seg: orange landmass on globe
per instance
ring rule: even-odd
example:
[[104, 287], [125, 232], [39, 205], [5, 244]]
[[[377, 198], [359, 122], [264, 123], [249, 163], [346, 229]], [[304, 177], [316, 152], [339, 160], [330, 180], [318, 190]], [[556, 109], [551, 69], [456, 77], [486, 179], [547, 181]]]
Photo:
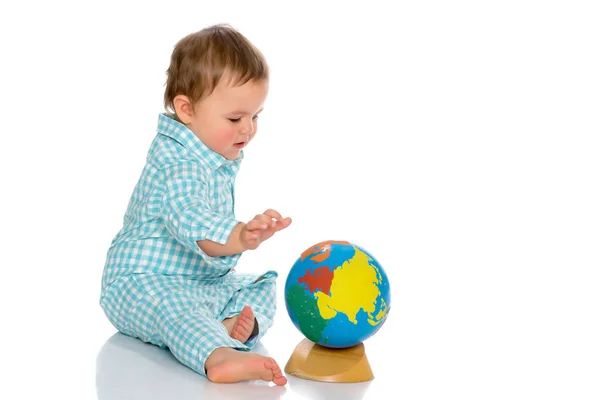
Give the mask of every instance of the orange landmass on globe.
[[308, 287], [309, 291], [312, 293], [319, 289], [325, 293], [330, 294], [330, 289], [334, 274], [328, 266], [324, 266], [318, 268], [311, 272], [307, 272], [305, 275], [298, 279], [298, 283], [305, 283]]
[[308, 249], [301, 254], [301, 260], [304, 261], [308, 257], [314, 254], [310, 259], [316, 263], [322, 262], [328, 258], [330, 254], [331, 250], [331, 244], [338, 244], [351, 245], [351, 243], [344, 241], [339, 241], [331, 240], [321, 242]]

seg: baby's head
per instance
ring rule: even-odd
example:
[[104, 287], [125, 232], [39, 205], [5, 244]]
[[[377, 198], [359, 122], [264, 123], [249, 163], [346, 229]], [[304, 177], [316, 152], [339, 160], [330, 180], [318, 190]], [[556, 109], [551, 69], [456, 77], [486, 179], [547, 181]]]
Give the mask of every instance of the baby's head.
[[230, 160], [236, 159], [241, 151], [256, 134], [258, 114], [262, 111], [268, 92], [269, 69], [264, 57], [243, 35], [227, 25], [216, 25], [186, 36], [176, 44], [167, 73], [167, 79], [164, 100], [166, 110], [189, 128], [207, 147]]

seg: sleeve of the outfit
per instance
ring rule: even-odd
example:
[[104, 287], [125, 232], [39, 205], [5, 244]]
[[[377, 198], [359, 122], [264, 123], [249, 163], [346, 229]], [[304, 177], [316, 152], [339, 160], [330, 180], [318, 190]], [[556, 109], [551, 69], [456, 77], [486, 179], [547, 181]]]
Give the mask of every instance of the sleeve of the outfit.
[[178, 164], [164, 169], [165, 177], [164, 191], [160, 209], [160, 214], [170, 234], [181, 244], [193, 252], [200, 255], [211, 266], [227, 270], [235, 267], [241, 254], [218, 257], [212, 257], [203, 252], [196, 242], [207, 239], [220, 244], [226, 244], [234, 228], [239, 222], [235, 218], [218, 214], [211, 210], [208, 195], [207, 185], [203, 180], [199, 170], [201, 166], [194, 164]]

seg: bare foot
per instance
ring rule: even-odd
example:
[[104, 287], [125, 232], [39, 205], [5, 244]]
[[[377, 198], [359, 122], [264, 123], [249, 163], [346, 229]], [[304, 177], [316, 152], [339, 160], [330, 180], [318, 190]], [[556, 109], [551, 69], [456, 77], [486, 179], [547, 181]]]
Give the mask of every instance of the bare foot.
[[250, 380], [261, 380], [274, 383], [279, 386], [283, 386], [287, 383], [287, 379], [282, 373], [277, 363], [271, 358], [263, 356], [259, 354], [235, 350], [231, 348], [222, 347], [214, 350], [205, 363], [208, 379], [217, 383], [232, 383]]
[[229, 334], [232, 338], [244, 343], [248, 340], [252, 333], [254, 329], [255, 325], [255, 317], [253, 312], [250, 306], [246, 306], [242, 309], [241, 313], [234, 317], [222, 321], [223, 325], [227, 328]]

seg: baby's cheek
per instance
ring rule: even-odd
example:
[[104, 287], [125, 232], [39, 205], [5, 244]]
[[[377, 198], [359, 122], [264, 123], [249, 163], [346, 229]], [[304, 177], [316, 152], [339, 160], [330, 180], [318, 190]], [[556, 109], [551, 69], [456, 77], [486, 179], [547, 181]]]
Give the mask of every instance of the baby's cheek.
[[236, 137], [236, 135], [235, 131], [231, 130], [226, 130], [228, 131], [224, 131], [220, 136], [219, 134], [219, 145], [224, 146], [230, 146], [234, 141]]

